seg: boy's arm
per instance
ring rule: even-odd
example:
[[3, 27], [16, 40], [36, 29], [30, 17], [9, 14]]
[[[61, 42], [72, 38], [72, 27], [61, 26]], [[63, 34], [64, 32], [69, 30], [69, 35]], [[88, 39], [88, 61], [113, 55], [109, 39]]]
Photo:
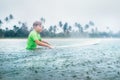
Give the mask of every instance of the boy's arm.
[[43, 40], [41, 40], [41, 42], [51, 45], [49, 43]]
[[47, 47], [51, 49], [52, 47], [48, 44], [38, 40], [35, 40], [36, 44], [38, 45]]

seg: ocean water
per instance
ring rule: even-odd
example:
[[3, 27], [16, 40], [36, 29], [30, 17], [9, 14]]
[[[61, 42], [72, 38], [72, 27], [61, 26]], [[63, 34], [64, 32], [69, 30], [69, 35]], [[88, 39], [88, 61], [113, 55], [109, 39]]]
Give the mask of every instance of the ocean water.
[[84, 43], [86, 42], [84, 41], [99, 40], [97, 39], [45, 39], [49, 42], [55, 46], [69, 46], [67, 47], [63, 47], [51, 49], [46, 48], [42, 47], [39, 47], [35, 50], [30, 50], [30, 51], [25, 49], [26, 43], [26, 39], [0, 39], [0, 80], [120, 80], [120, 39], [100, 39], [99, 38], [100, 42], [96, 44], [94, 44], [79, 46], [70, 47], [69, 45], [80, 44], [80, 45]]

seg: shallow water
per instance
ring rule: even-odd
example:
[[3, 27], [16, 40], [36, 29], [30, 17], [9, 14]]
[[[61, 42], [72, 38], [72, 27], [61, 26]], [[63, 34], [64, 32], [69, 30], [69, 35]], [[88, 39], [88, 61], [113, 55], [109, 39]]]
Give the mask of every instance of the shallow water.
[[[39, 47], [35, 50], [31, 50], [29, 51], [25, 49], [26, 43], [26, 39], [0, 39], [0, 80], [120, 80], [120, 39], [99, 39], [101, 40], [99, 44], [83, 46], [70, 47], [62, 48], [57, 48], [51, 49], [40, 47]], [[56, 46], [60, 46], [78, 44], [76, 43], [82, 44], [84, 41], [91, 40], [93, 39], [45, 39]]]

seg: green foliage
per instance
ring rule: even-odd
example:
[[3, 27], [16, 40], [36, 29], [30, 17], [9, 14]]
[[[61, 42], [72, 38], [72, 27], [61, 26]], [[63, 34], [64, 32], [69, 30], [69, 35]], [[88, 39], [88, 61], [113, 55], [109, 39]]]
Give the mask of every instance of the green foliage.
[[[53, 37], [51, 38], [56, 37], [96, 37], [94, 38], [101, 37], [99, 38], [108, 37], [120, 37], [120, 32], [119, 32], [115, 34], [113, 34], [113, 33], [108, 26], [107, 28], [106, 26], [107, 31], [109, 30], [109, 32], [99, 32], [100, 31], [96, 28], [98, 27], [93, 26], [96, 24], [92, 21], [89, 21], [89, 23], [83, 25], [79, 24], [81, 23], [75, 22], [74, 26], [69, 25], [69, 23], [65, 22], [64, 24], [61, 20], [60, 22], [59, 20], [58, 25], [52, 25], [47, 28], [49, 29], [43, 28], [43, 31], [40, 33], [42, 37]], [[18, 26], [16, 25], [13, 26], [13, 29], [10, 29], [6, 27], [6, 29], [2, 29], [3, 22], [4, 21], [0, 20], [0, 38], [4, 38], [4, 37], [6, 38], [11, 37], [9, 38], [16, 37], [27, 37], [32, 29], [32, 27], [29, 31], [28, 28], [27, 23], [19, 21], [18, 22], [19, 25]], [[9, 16], [5, 17], [5, 19], [4, 19], [6, 23], [10, 23], [8, 22], [10, 21], [15, 18], [14, 17], [11, 13]], [[40, 20], [42, 23], [42, 25], [45, 24], [45, 20], [46, 22], [45, 18], [41, 17], [43, 18], [40, 18]], [[58, 33], [59, 30], [58, 29], [59, 27], [62, 31]], [[77, 28], [77, 31], [74, 31], [73, 28]], [[91, 30], [91, 32], [88, 32], [88, 30]]]

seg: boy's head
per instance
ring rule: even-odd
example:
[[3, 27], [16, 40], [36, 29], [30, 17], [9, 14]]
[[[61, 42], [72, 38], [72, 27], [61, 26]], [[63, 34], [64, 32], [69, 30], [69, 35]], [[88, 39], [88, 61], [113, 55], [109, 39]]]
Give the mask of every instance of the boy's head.
[[42, 32], [42, 25], [40, 21], [35, 21], [33, 24], [33, 28], [38, 32]]

